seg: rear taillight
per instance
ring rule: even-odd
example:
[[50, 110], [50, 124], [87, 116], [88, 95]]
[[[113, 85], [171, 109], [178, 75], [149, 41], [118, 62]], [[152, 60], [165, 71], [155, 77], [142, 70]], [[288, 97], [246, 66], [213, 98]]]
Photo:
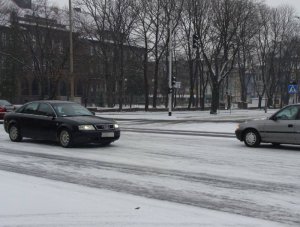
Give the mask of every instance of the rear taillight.
[[6, 108], [4, 107], [0, 107], [0, 112], [6, 112]]

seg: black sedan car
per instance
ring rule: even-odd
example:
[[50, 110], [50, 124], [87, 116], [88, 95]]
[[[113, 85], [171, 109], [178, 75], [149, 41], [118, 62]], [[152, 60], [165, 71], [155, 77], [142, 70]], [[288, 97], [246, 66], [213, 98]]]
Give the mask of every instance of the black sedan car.
[[84, 107], [74, 102], [50, 100], [45, 100], [41, 101], [36, 101], [27, 103], [20, 107], [15, 112], [7, 113], [4, 118], [4, 127], [12, 142], [19, 142], [24, 137], [42, 140], [49, 140], [58, 141], [62, 147], [70, 147], [75, 144], [82, 143], [98, 143], [104, 145], [108, 145], [114, 141], [119, 139], [120, 135], [120, 130], [118, 125], [115, 121], [94, 116], [94, 114]]

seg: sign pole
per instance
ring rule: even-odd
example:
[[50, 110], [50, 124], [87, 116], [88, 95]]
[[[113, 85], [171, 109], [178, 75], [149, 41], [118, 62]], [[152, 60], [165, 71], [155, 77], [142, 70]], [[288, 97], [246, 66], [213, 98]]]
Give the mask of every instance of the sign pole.
[[298, 102], [297, 99], [298, 90], [299, 88], [297, 84], [295, 83], [291, 84], [289, 84], [288, 87], [288, 94], [293, 95], [293, 104], [297, 103]]

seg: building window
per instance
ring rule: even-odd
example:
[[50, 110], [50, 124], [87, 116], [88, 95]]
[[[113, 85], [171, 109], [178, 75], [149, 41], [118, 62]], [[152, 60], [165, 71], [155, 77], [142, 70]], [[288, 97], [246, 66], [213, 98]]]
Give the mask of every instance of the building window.
[[93, 46], [89, 46], [91, 47], [89, 48], [90, 50], [90, 54], [89, 52], [90, 56], [92, 56], [94, 55], [94, 47]]
[[6, 67], [5, 60], [6, 60], [4, 56], [1, 57], [0, 55], [0, 70], [4, 70]]
[[94, 74], [94, 70], [93, 66], [95, 65], [91, 65], [91, 67], [89, 69], [90, 74]]
[[63, 42], [61, 41], [59, 41], [57, 45], [58, 45], [58, 50], [61, 55], [63, 52]]
[[7, 45], [7, 37], [6, 33], [1, 33], [1, 43], [2, 47], [6, 47]]
[[31, 38], [32, 40], [32, 48], [35, 49], [36, 49], [36, 36], [34, 35], [33, 34]]
[[63, 42], [60, 40], [57, 41], [53, 40], [51, 42], [52, 49], [56, 50], [59, 54], [62, 54], [63, 52]]
[[98, 55], [99, 51], [99, 47], [94, 45], [91, 45], [89, 48], [89, 55], [92, 56]]

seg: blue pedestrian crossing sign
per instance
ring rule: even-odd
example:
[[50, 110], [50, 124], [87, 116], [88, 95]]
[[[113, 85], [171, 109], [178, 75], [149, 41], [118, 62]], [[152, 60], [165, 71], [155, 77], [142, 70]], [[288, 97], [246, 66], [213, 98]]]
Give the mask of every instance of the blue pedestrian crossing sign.
[[288, 86], [288, 93], [291, 94], [297, 94], [298, 92], [298, 85], [291, 84], [289, 85]]

